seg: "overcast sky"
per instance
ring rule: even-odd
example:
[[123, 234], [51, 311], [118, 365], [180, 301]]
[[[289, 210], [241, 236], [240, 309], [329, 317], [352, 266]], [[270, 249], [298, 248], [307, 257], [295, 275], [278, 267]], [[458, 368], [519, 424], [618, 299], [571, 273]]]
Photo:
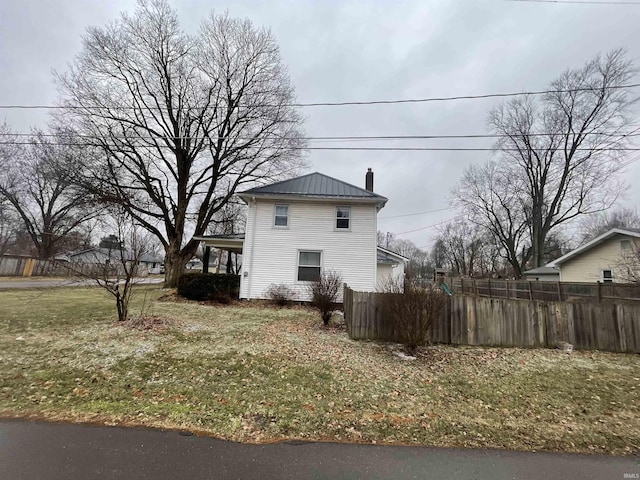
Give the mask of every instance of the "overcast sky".
[[[251, 19], [254, 24], [271, 28], [278, 41], [300, 102], [344, 101], [417, 98], [542, 90], [566, 68], [578, 68], [597, 53], [625, 46], [631, 59], [640, 67], [640, 5], [589, 5], [491, 0], [441, 0], [357, 2], [339, 1], [220, 1], [174, 0], [186, 32], [194, 32], [211, 9]], [[67, 63], [80, 51], [82, 35], [88, 26], [103, 26], [123, 11], [133, 11], [136, 2], [120, 0], [0, 0], [0, 104], [55, 104], [57, 93], [52, 81], [52, 70], [65, 71]], [[398, 233], [420, 229], [400, 236], [428, 248], [436, 231], [427, 227], [456, 215], [454, 211], [390, 218], [386, 218], [448, 207], [448, 194], [467, 164], [486, 161], [488, 152], [395, 152], [311, 151], [308, 156], [311, 171], [318, 171], [363, 187], [367, 166], [375, 171], [375, 191], [390, 198], [380, 215], [379, 229]], [[304, 108], [307, 136], [346, 136], [474, 134], [486, 133], [486, 115], [499, 99], [417, 104]], [[5, 119], [15, 131], [26, 132], [31, 126], [46, 127], [47, 113], [35, 110], [22, 111], [0, 110], [0, 122]], [[357, 143], [369, 146], [491, 147], [491, 141], [447, 140]], [[631, 186], [624, 204], [634, 206], [640, 198], [640, 161], [628, 167], [626, 176]]]

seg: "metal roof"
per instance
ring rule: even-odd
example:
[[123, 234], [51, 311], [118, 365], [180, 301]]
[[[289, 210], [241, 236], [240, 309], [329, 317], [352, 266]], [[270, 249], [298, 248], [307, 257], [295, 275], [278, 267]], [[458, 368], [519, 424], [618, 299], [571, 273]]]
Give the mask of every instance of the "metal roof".
[[384, 248], [380, 246], [377, 246], [377, 263], [397, 264], [401, 262], [405, 263], [409, 261], [409, 258], [392, 251]]
[[370, 199], [383, 203], [387, 201], [387, 198], [375, 193], [320, 173], [316, 172], [260, 187], [256, 187], [241, 193], [241, 195], [294, 195], [316, 197], [340, 198]]

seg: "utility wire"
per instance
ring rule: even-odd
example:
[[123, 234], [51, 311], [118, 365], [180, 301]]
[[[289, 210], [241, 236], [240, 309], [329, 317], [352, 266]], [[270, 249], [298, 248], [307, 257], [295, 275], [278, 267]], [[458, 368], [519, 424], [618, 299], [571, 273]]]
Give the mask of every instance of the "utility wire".
[[578, 0], [504, 0], [509, 2], [528, 3], [544, 3], [567, 4], [574, 4], [597, 5], [625, 5], [640, 6], [640, 2], [626, 1], [618, 1], [620, 0], [610, 1], [586, 0], [582, 1]]
[[[333, 151], [388, 151], [392, 152], [407, 151], [454, 151], [477, 152], [491, 152], [497, 150], [493, 148], [467, 147], [290, 147], [289, 150], [303, 151], [308, 150]], [[605, 147], [601, 148], [576, 148], [575, 151], [599, 152], [600, 151], [618, 151], [622, 152], [633, 151], [640, 151], [640, 147]], [[84, 143], [74, 142], [51, 142], [46, 145], [53, 146], [72, 146], [85, 147], [89, 145]], [[41, 145], [37, 142], [0, 142], [0, 145]], [[499, 150], [503, 152], [517, 152], [521, 150], [515, 148], [500, 148]], [[545, 148], [536, 149], [531, 150], [545, 150]], [[156, 148], [151, 146], [148, 148]]]
[[414, 216], [427, 214], [445, 211], [450, 210], [455, 208], [453, 207], [446, 207], [448, 208], [443, 208], [439, 209], [420, 212], [390, 216], [382, 217], [378, 217], [378, 220], [388, 219], [392, 219], [404, 217]]
[[[268, 138], [294, 139], [312, 141], [366, 141], [411, 140], [450, 139], [481, 139], [508, 138], [514, 136], [507, 134], [455, 134], [433, 135], [396, 135], [374, 136], [326, 136], [304, 137], [284, 137], [273, 134], [265, 136]], [[190, 140], [194, 141], [205, 140], [209, 138], [213, 141], [226, 139], [228, 137], [201, 137], [197, 136], [157, 137], [138, 135], [133, 135], [129, 136], [117, 136], [111, 137], [117, 139], [121, 138], [128, 140], [157, 140], [161, 139], [174, 140]], [[594, 135], [616, 137], [622, 138], [640, 136], [638, 129], [628, 132], [591, 132], [590, 135]], [[10, 132], [1, 134], [0, 137], [60, 137], [58, 134], [39, 134]], [[79, 134], [74, 134], [70, 136], [89, 139], [101, 139], [102, 137], [97, 135]], [[531, 133], [525, 136], [530, 137], [561, 135], [557, 133]], [[239, 140], [253, 139], [255, 137], [247, 136], [232, 137]]]
[[396, 233], [393, 235], [401, 235], [415, 232], [420, 231], [438, 226], [449, 222], [457, 218], [464, 216], [465, 215], [458, 215], [437, 223], [422, 227], [412, 230]]
[[[252, 105], [252, 107], [311, 107], [334, 106], [352, 106], [375, 105], [401, 104], [469, 100], [534, 95], [538, 95], [560, 93], [569, 93], [585, 91], [599, 91], [603, 89], [611, 90], [640, 87], [640, 83], [624, 85], [605, 86], [586, 88], [564, 89], [501, 93], [456, 96], [385, 100], [361, 101], [329, 102], [298, 103], [274, 105], [268, 104], [260, 104]], [[155, 107], [135, 107], [113, 106], [106, 107], [96, 106], [88, 106], [70, 105], [66, 106], [58, 105], [0, 105], [0, 109], [56, 109], [79, 110], [165, 110], [165, 108]], [[193, 109], [202, 107], [190, 107]], [[185, 108], [187, 111], [191, 108]]]

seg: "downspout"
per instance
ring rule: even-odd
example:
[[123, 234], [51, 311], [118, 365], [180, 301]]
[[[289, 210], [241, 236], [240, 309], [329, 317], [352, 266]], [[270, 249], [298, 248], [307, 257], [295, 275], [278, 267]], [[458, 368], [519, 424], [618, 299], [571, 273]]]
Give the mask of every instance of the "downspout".
[[251, 300], [251, 287], [253, 272], [253, 261], [254, 255], [255, 237], [257, 214], [257, 204], [255, 200], [255, 196], [251, 196], [251, 201], [255, 210], [254, 211], [254, 216], [252, 224], [251, 241], [251, 253], [249, 261], [249, 272], [247, 286], [247, 300]]
[[377, 291], [378, 287], [378, 274], [377, 251], [377, 246], [378, 248], [377, 239], [377, 216], [380, 209], [378, 205], [375, 205], [374, 210], [374, 233], [375, 231], [374, 239], [374, 264], [373, 262], [374, 267], [373, 278], [374, 287], [373, 291]]

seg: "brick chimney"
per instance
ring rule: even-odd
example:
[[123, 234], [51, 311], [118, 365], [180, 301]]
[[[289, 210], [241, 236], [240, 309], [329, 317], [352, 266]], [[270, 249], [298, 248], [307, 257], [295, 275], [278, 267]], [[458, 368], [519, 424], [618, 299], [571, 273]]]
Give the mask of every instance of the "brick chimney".
[[374, 178], [374, 174], [371, 168], [368, 168], [365, 179], [365, 189], [368, 191], [373, 192]]

